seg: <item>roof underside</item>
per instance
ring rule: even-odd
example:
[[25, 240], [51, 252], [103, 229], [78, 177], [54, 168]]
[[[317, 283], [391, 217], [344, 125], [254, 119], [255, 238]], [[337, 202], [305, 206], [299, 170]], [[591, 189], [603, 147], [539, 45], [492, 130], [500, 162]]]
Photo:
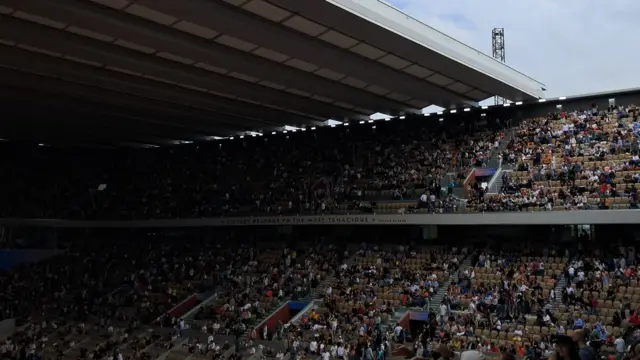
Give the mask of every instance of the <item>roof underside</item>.
[[[178, 140], [203, 140], [213, 136], [225, 136], [250, 131], [262, 132], [279, 129], [283, 126], [313, 126], [329, 118], [361, 120], [376, 112], [389, 114], [416, 113], [430, 105], [449, 107], [470, 106], [493, 95], [491, 84], [483, 88], [477, 77], [466, 83], [453, 74], [428, 68], [391, 51], [361, 41], [335, 26], [310, 19], [313, 15], [302, 12], [295, 1], [264, 0], [0, 0], [0, 83], [3, 87], [2, 106], [14, 121], [0, 122], [0, 138], [36, 139], [41, 142], [144, 143], [163, 144]], [[325, 4], [325, 0], [304, 0], [311, 5]]]

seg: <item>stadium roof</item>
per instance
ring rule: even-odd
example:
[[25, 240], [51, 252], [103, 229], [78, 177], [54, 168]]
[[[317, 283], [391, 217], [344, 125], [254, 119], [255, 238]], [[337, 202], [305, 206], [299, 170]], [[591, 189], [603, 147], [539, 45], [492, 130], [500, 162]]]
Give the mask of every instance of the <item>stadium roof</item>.
[[247, 132], [271, 131], [286, 126], [315, 126], [327, 120], [362, 120], [377, 112], [393, 115], [416, 113], [430, 104], [450, 108], [472, 106], [496, 94], [516, 102], [542, 97], [542, 84], [376, 0], [135, 0], [0, 0], [0, 83], [4, 87], [2, 105], [14, 121], [0, 123], [0, 138], [35, 139], [42, 142], [89, 143], [140, 142], [162, 144], [178, 140], [198, 140]]

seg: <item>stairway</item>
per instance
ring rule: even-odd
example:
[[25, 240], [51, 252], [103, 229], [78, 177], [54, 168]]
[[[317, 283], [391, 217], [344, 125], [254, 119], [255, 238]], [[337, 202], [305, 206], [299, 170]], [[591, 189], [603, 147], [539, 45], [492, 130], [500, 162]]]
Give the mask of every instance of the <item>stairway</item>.
[[389, 327], [395, 327], [395, 324], [400, 322], [400, 321], [410, 310], [409, 308], [405, 307], [396, 307], [393, 314], [388, 320], [386, 323], [382, 323], [380, 327], [383, 332]]
[[509, 142], [514, 138], [516, 133], [516, 129], [512, 128], [513, 129], [507, 129], [503, 138], [500, 142], [498, 148], [494, 149], [492, 153], [491, 157], [487, 164], [487, 167], [496, 169], [501, 167], [499, 156], [506, 148]]
[[502, 170], [498, 169], [494, 175], [494, 178], [492, 182], [490, 182], [490, 185], [488, 190], [487, 193], [491, 194], [495, 194], [499, 193], [502, 187], [503, 183], [502, 174]]
[[555, 292], [555, 299], [551, 304], [552, 310], [555, 314], [556, 313], [563, 308], [564, 305], [562, 301], [562, 296], [563, 290], [566, 286], [567, 284], [567, 280], [564, 273], [561, 273], [560, 278], [559, 278], [553, 291]]
[[[297, 301], [306, 303], [310, 303], [314, 301], [314, 299], [322, 299], [326, 290], [327, 286], [334, 286], [337, 282], [337, 277], [333, 274], [329, 274], [317, 287], [311, 290], [308, 294], [301, 298], [294, 300]], [[279, 302], [273, 307], [271, 312], [266, 313], [262, 313], [256, 316], [255, 325], [259, 324], [265, 319], [269, 317], [277, 310], [283, 305], [292, 299], [286, 298]], [[246, 343], [249, 339], [250, 333], [250, 329], [241, 337]]]
[[[242, 345], [250, 340], [251, 327], [257, 326], [264, 320], [272, 315], [282, 306], [286, 304], [290, 300], [287, 298], [283, 298], [273, 307], [271, 311], [267, 312], [263, 312], [259, 314], [257, 314], [253, 325], [247, 328], [247, 330], [241, 337], [242, 341]], [[257, 336], [261, 336], [260, 332]]]
[[461, 263], [458, 269], [440, 283], [440, 287], [438, 291], [431, 299], [428, 310], [437, 313], [439, 312], [439, 308], [446, 294], [447, 289], [449, 283], [453, 280], [457, 281], [459, 272], [463, 270], [472, 266], [472, 257], [473, 252], [472, 252], [466, 256]]

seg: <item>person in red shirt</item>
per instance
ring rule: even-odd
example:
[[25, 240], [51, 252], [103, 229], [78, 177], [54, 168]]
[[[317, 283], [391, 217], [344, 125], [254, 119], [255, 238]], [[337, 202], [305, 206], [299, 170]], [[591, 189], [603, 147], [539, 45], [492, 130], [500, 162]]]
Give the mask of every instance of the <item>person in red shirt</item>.
[[636, 310], [631, 316], [629, 319], [629, 323], [630, 323], [633, 325], [640, 325], [640, 319]]

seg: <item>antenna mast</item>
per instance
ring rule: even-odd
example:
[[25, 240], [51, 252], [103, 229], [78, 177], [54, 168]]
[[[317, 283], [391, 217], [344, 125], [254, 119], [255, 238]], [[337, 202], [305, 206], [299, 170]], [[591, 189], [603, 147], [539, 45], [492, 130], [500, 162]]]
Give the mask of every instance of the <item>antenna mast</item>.
[[[494, 58], [503, 63], [506, 63], [504, 32], [504, 28], [494, 28], [492, 31], [492, 54]], [[495, 96], [494, 101], [495, 105], [506, 104], [507, 100], [499, 96]]]

